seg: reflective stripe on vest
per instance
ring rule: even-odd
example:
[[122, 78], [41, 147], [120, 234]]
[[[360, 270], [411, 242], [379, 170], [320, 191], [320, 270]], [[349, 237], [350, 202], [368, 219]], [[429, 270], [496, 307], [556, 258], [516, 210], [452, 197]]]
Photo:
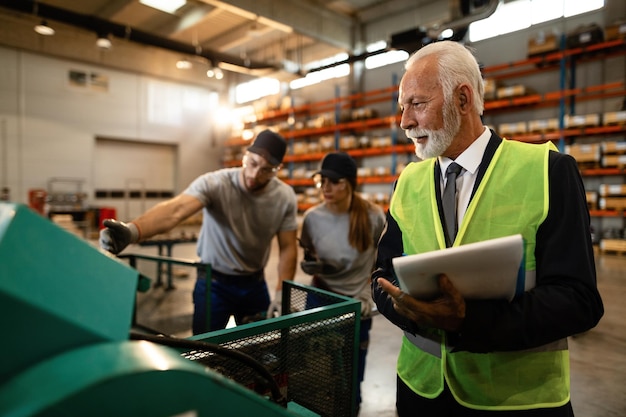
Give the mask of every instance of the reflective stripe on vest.
[[[493, 410], [518, 410], [561, 406], [569, 401], [569, 358], [565, 339], [530, 350], [481, 354], [451, 351], [451, 347], [446, 345], [446, 333], [430, 329], [426, 338], [421, 334], [403, 338], [398, 361], [398, 375], [412, 390], [426, 398], [435, 398], [444, 390], [444, 377], [458, 403], [470, 408]], [[520, 233], [524, 238], [525, 248], [524, 275], [524, 290], [535, 286], [535, 261], [534, 254], [537, 229], [547, 216], [549, 200], [548, 179], [548, 155], [551, 144], [535, 145], [503, 140], [492, 160], [483, 179], [469, 205], [455, 241], [454, 246]], [[445, 241], [436, 201], [434, 169], [435, 159], [407, 165], [399, 179], [390, 206], [390, 211], [402, 231], [404, 252], [408, 254], [419, 253], [445, 248]]]

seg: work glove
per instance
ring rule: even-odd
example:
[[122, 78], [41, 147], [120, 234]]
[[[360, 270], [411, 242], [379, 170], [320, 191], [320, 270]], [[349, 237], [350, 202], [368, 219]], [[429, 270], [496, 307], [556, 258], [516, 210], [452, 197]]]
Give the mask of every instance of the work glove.
[[299, 246], [303, 248], [304, 254], [304, 261], [319, 261], [319, 259], [313, 246], [309, 244], [306, 244], [302, 239], [298, 239], [299, 245]]
[[267, 311], [266, 315], [267, 319], [281, 316], [282, 312], [282, 290], [277, 290], [273, 299]]
[[139, 236], [139, 231], [134, 223], [125, 223], [112, 219], [107, 219], [102, 222], [105, 228], [100, 231], [99, 241], [100, 247], [114, 254], [118, 254], [130, 244], [138, 242]]
[[334, 264], [317, 260], [315, 261], [311, 261], [304, 260], [300, 264], [302, 271], [310, 275], [319, 275], [317, 274], [326, 275], [331, 275], [336, 273], [340, 271], [340, 267]]

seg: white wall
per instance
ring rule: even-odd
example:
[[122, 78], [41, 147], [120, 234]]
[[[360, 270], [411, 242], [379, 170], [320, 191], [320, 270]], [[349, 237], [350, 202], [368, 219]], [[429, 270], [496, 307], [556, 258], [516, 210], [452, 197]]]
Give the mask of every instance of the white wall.
[[[0, 173], [0, 186], [9, 186], [12, 202], [27, 203], [28, 191], [35, 188], [46, 189], [49, 178], [63, 177], [84, 179], [90, 205], [97, 205], [93, 198], [94, 180], [94, 153], [96, 136], [138, 142], [177, 145], [178, 157], [174, 192], [181, 192], [191, 180], [201, 173], [219, 168], [225, 134], [213, 119], [218, 104], [216, 94], [205, 87], [126, 72], [0, 47]], [[71, 86], [68, 81], [69, 69], [104, 75], [109, 79], [109, 90], [104, 92]]]

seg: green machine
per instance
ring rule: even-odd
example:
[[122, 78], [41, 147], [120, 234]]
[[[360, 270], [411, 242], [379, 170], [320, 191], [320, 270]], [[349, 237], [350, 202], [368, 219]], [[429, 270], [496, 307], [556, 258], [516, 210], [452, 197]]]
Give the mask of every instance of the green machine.
[[4, 417], [91, 416], [158, 416], [169, 417], [228, 416], [305, 416], [317, 414], [301, 406], [280, 404], [243, 386], [206, 366], [181, 355], [182, 348], [170, 347], [147, 340], [133, 340], [129, 339], [139, 273], [122, 261], [64, 230], [23, 205], [0, 203], [0, 328], [2, 332], [0, 364], [0, 415]]

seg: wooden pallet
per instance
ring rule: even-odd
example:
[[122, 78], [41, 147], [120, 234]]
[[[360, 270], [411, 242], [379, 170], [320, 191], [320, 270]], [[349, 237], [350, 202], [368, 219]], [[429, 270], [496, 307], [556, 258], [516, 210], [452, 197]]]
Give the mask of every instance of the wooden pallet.
[[626, 197], [626, 184], [600, 184], [598, 191], [600, 196], [606, 197], [607, 196], [611, 196], [618, 197], [616, 196]]
[[626, 210], [626, 197], [601, 197], [599, 200], [598, 205], [601, 210], [613, 210], [622, 211]]
[[626, 254], [626, 239], [602, 239], [599, 244], [599, 248], [602, 253], [607, 253]]
[[622, 155], [604, 155], [602, 158], [602, 166], [605, 167], [610, 168], [608, 167], [614, 168], [616, 167], [621, 169], [622, 168], [626, 167], [626, 154]]
[[606, 141], [602, 143], [602, 155], [620, 155], [626, 153], [626, 142], [622, 141]]

